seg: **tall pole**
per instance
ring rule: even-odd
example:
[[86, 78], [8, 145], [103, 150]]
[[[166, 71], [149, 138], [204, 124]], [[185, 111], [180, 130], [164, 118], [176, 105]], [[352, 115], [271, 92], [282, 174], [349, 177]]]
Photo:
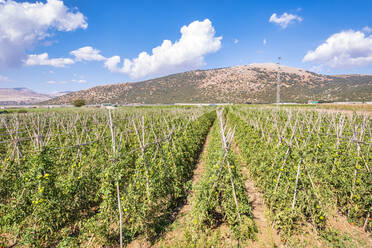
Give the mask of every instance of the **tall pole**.
[[280, 63], [281, 57], [278, 57], [278, 61], [277, 66], [278, 64], [277, 79], [277, 84], [276, 99], [276, 103], [279, 104], [280, 104]]

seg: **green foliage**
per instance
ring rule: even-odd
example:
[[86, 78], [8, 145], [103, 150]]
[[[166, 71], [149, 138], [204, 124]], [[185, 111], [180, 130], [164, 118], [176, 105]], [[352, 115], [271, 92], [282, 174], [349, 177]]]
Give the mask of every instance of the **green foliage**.
[[[5, 152], [0, 154], [0, 245], [11, 246], [9, 238], [13, 236], [19, 246], [37, 246], [78, 247], [87, 242], [94, 236], [96, 245], [117, 245], [119, 240], [119, 212], [117, 201], [116, 183], [119, 185], [123, 218], [124, 242], [128, 242], [138, 235], [144, 234], [151, 240], [161, 233], [169, 223], [177, 205], [185, 199], [190, 184], [184, 183], [190, 179], [202, 145], [216, 114], [195, 108], [190, 109], [163, 110], [159, 109], [116, 111], [113, 115], [115, 130], [115, 138], [120, 145], [119, 156], [114, 158], [111, 148], [112, 144], [107, 111], [29, 113], [28, 117], [20, 119], [15, 115], [6, 120], [9, 124], [22, 127], [17, 132], [9, 131], [1, 125], [0, 148]], [[142, 140], [142, 129], [146, 146], [143, 156], [132, 122], [139, 128]], [[16, 132], [22, 140], [22, 146], [13, 144], [12, 137]]]
[[[117, 103], [124, 104], [133, 103], [156, 104], [189, 103], [244, 103], [248, 102], [257, 103], [275, 103], [276, 84], [276, 70], [267, 70], [252, 67], [240, 68], [234, 67], [202, 71], [200, 70], [174, 74], [163, 77], [130, 84], [125, 83], [100, 86], [66, 95], [46, 101], [46, 104], [61, 104], [72, 101], [77, 98], [85, 99], [89, 104], [110, 103]], [[372, 76], [368, 75], [342, 77], [322, 75], [310, 72], [299, 71], [295, 73], [281, 72], [281, 83], [286, 86], [281, 87], [281, 96], [282, 102], [289, 102], [306, 103], [310, 100], [320, 99], [327, 101], [360, 101], [364, 98], [368, 101], [372, 101], [372, 89], [371, 84]], [[262, 86], [256, 88], [256, 84]], [[217, 82], [212, 84], [207, 82]]]
[[76, 107], [81, 107], [85, 105], [86, 105], [86, 101], [83, 99], [76, 99], [73, 101], [73, 105]]
[[[152, 241], [159, 237], [173, 220], [175, 211], [185, 201], [190, 189], [190, 183], [201, 148], [217, 114], [209, 108], [168, 108], [122, 108], [112, 112], [114, 131], [113, 135], [118, 153], [113, 155], [112, 148], [113, 144], [108, 113], [104, 110], [82, 110], [47, 112], [31, 112], [26, 115], [11, 114], [0, 116], [0, 245], [7, 247], [15, 244], [21, 247], [77, 247], [86, 245], [90, 241], [97, 246], [117, 246], [119, 238], [119, 210], [122, 214], [124, 244], [141, 235]], [[283, 109], [260, 109], [255, 107], [235, 106], [226, 116], [230, 128], [236, 127], [235, 138], [248, 169], [262, 191], [266, 202], [272, 211], [275, 225], [283, 237], [298, 233], [304, 223], [313, 225], [325, 240], [337, 248], [349, 243], [349, 238], [329, 228], [328, 217], [334, 209], [347, 216], [349, 221], [362, 227], [372, 206], [370, 162], [372, 154], [370, 150], [370, 117], [355, 115], [330, 114]], [[218, 244], [219, 237], [208, 233], [223, 222], [227, 223], [235, 238], [241, 240], [254, 238], [256, 230], [242, 176], [240, 165], [232, 151], [228, 152], [224, 163], [220, 163], [224, 156], [218, 122], [214, 123], [208, 148], [203, 175], [194, 191], [192, 220], [186, 233], [187, 244]], [[234, 184], [238, 207], [234, 201], [232, 183]], [[118, 208], [117, 185], [122, 208]], [[372, 230], [370, 220], [366, 228]], [[142, 151], [140, 141], [145, 145]]]
[[20, 109], [15, 112], [17, 113], [25, 113], [29, 112], [25, 109]]
[[[246, 193], [240, 167], [232, 151], [228, 152], [226, 159], [224, 159], [224, 154], [221, 142], [221, 136], [218, 125], [219, 125], [217, 120], [212, 129], [211, 138], [207, 150], [207, 156], [205, 162], [205, 170], [201, 180], [195, 189], [196, 195], [194, 200], [192, 213], [193, 217], [191, 228], [192, 232], [188, 232], [191, 244], [200, 238], [201, 232], [205, 232], [205, 229], [209, 227], [218, 226], [220, 222], [226, 221], [237, 239], [241, 240], [254, 238], [257, 230], [253, 220], [248, 196]], [[234, 185], [238, 205], [238, 209], [235, 202], [232, 181]], [[230, 174], [228, 166], [231, 170]]]
[[[236, 109], [229, 114], [229, 120], [238, 127], [236, 137], [243, 156], [251, 173], [263, 192], [265, 198], [274, 214], [275, 225], [284, 236], [291, 236], [304, 222], [308, 222], [314, 226], [321, 232], [326, 230], [328, 210], [337, 209], [347, 216], [350, 221], [362, 226], [372, 205], [371, 190], [372, 175], [367, 169], [371, 156], [368, 143], [370, 139], [369, 127], [370, 121], [360, 116], [348, 116], [337, 114], [328, 115], [315, 112], [293, 111], [288, 110], [244, 108]], [[353, 135], [365, 143], [355, 143]], [[290, 142], [292, 134], [294, 138]]]

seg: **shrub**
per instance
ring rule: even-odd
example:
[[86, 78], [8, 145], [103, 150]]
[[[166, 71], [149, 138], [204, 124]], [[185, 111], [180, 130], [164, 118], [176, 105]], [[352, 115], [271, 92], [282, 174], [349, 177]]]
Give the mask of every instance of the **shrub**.
[[86, 103], [84, 99], [77, 99], [73, 101], [73, 105], [76, 107], [80, 107], [85, 105]]

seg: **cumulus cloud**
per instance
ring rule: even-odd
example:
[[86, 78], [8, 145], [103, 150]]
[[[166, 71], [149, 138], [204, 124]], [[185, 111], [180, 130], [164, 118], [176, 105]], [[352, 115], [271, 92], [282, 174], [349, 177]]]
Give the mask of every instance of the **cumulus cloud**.
[[372, 28], [368, 26], [366, 26], [361, 30], [365, 33], [371, 33], [372, 32]]
[[302, 62], [311, 62], [316, 63], [334, 68], [352, 67], [363, 66], [372, 63], [372, 35], [366, 36], [362, 31], [347, 30], [349, 31], [344, 31], [331, 35], [324, 43], [319, 46], [313, 51], [308, 51], [304, 57]]
[[74, 60], [73, 60], [69, 58], [57, 58], [49, 59], [48, 54], [49, 53], [42, 53], [42, 54], [35, 55], [37, 54], [32, 55], [28, 55], [28, 58], [24, 61], [25, 65], [30, 66], [40, 65], [44, 65], [56, 67], [64, 67], [67, 65], [73, 64], [75, 63]]
[[28, 66], [43, 65], [57, 67], [64, 67], [67, 65], [74, 64], [75, 62], [84, 61], [102, 61], [108, 59], [106, 58], [100, 54], [100, 51], [90, 46], [86, 46], [70, 52], [70, 54], [74, 56], [75, 58], [74, 60], [70, 58], [57, 58], [49, 59], [48, 57], [48, 53], [44, 53], [36, 55], [36, 54], [32, 55], [28, 55], [27, 59], [24, 60], [24, 64]]
[[187, 26], [183, 26], [180, 31], [181, 33], [181, 38], [173, 43], [169, 40], [164, 40], [162, 44], [152, 49], [152, 54], [148, 54], [147, 52], [141, 52], [138, 57], [131, 60], [129, 59], [124, 59], [122, 66], [118, 66], [122, 59], [118, 56], [114, 56], [106, 60], [105, 65], [111, 72], [118, 72], [128, 74], [133, 78], [139, 78], [151, 75], [163, 75], [168, 73], [172, 73], [190, 69], [195, 69], [205, 64], [204, 57], [206, 54], [218, 51], [221, 47], [221, 41], [222, 37], [215, 37], [215, 31], [210, 20], [206, 19], [203, 21], [194, 21]]
[[56, 84], [57, 82], [53, 80], [49, 80], [51, 81], [47, 81], [47, 84]]
[[264, 45], [268, 44], [267, 43], [266, 37], [265, 39], [264, 37], [263, 44]]
[[59, 0], [49, 0], [45, 3], [41, 2], [30, 3], [26, 2], [17, 2], [12, 0], [4, 1], [0, 1], [0, 66], [5, 67], [21, 65], [21, 61], [25, 59], [26, 50], [30, 49], [38, 42], [51, 35], [51, 30], [64, 31], [66, 32], [75, 30], [79, 28], [83, 29], [87, 28], [87, 24], [85, 16], [77, 10], [73, 11], [64, 5], [63, 1]]
[[99, 61], [106, 60], [106, 58], [100, 54], [100, 51], [90, 46], [86, 46], [70, 52], [75, 58], [76, 61], [83, 61], [81, 60], [90, 61]]
[[238, 39], [234, 39], [233, 41], [235, 45], [236, 44], [240, 42], [239, 41]]
[[276, 13], [273, 13], [269, 20], [270, 23], [274, 23], [279, 25], [284, 29], [291, 23], [295, 22], [296, 21], [301, 22], [303, 19], [300, 17], [296, 15], [285, 13], [278, 17]]

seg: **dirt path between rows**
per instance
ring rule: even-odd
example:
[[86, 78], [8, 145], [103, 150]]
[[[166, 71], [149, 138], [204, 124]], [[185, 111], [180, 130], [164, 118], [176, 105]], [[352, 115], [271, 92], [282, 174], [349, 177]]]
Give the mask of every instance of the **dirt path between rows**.
[[189, 194], [189, 196], [185, 205], [183, 205], [179, 212], [175, 222], [174, 221], [173, 229], [166, 233], [162, 239], [158, 243], [153, 246], [156, 247], [173, 247], [177, 245], [174, 245], [181, 242], [184, 238], [184, 234], [185, 228], [189, 222], [191, 217], [189, 214], [191, 211], [192, 207], [191, 203], [194, 196], [194, 191], [195, 187], [199, 182], [204, 172], [205, 168], [205, 158], [207, 154], [207, 149], [212, 134], [210, 129], [207, 137], [202, 149], [199, 159], [198, 163], [195, 168], [193, 173], [192, 184], [192, 189]]
[[188, 222], [190, 218], [189, 214], [192, 208], [191, 201], [194, 194], [194, 190], [195, 186], [200, 180], [205, 168], [205, 163], [206, 149], [209, 143], [212, 134], [211, 133], [212, 125], [211, 129], [210, 129], [202, 148], [199, 158], [198, 162], [193, 172], [192, 184], [192, 188], [187, 199], [187, 202], [179, 209], [175, 211], [178, 213], [176, 218], [172, 225], [170, 225], [169, 231], [155, 244], [152, 246], [148, 241], [136, 239], [126, 246], [129, 248], [137, 248], [160, 247], [174, 247], [176, 243], [180, 243], [184, 238], [184, 232]]
[[355, 226], [349, 223], [346, 216], [343, 215], [339, 213], [338, 214], [336, 210], [332, 210], [334, 211], [331, 211], [331, 215], [329, 218], [329, 224], [331, 227], [336, 229], [349, 236], [357, 243], [358, 247], [372, 247], [372, 238], [371, 233], [365, 232], [362, 227]]
[[267, 216], [268, 214], [268, 210], [265, 205], [262, 193], [259, 191], [254, 182], [249, 175], [249, 172], [246, 164], [243, 160], [241, 156], [239, 147], [235, 144], [233, 144], [233, 148], [234, 152], [238, 155], [238, 160], [242, 167], [242, 172], [244, 179], [245, 187], [250, 199], [251, 203], [253, 217], [258, 229], [257, 240], [250, 243], [249, 247], [258, 247], [262, 248], [277, 247], [281, 246], [280, 238], [276, 229], [272, 228], [272, 226], [268, 220]]

